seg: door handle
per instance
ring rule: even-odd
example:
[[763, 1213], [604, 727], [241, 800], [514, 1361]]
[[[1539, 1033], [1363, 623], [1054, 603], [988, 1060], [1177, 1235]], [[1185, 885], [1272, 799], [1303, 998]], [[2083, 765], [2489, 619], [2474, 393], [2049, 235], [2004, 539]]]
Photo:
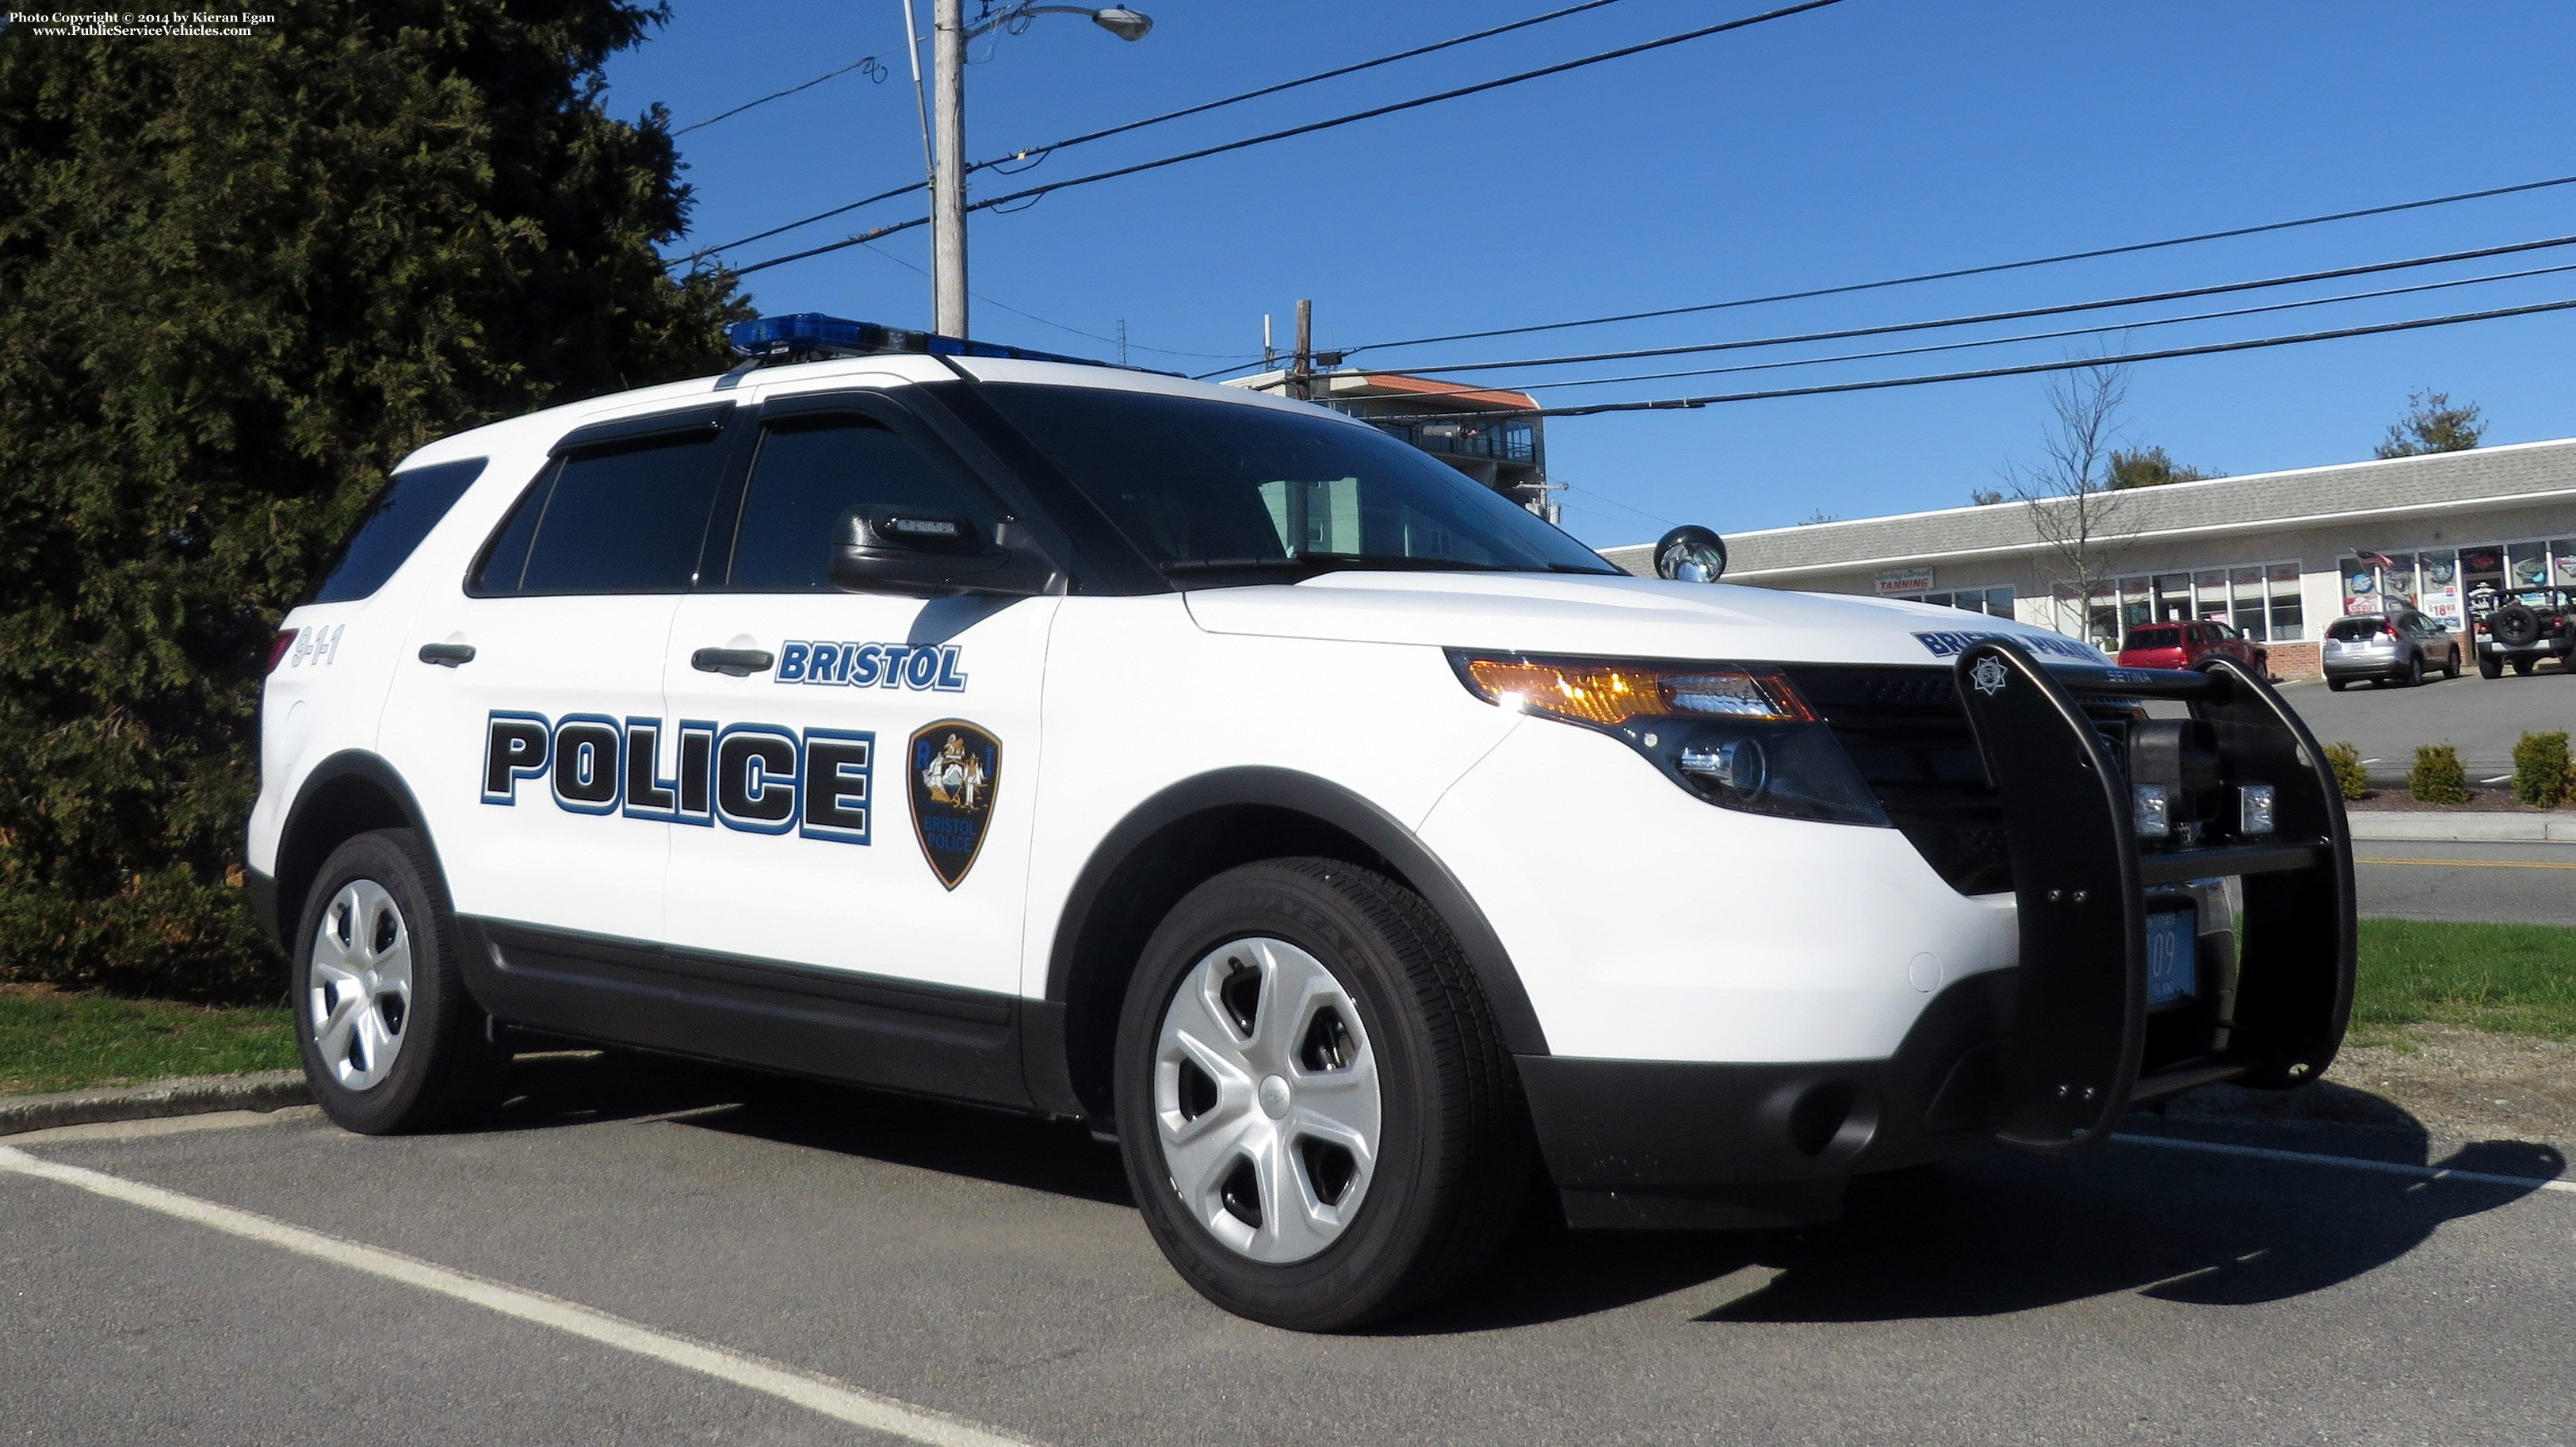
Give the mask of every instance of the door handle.
[[474, 660], [477, 655], [476, 649], [471, 645], [448, 643], [429, 643], [421, 646], [418, 652], [419, 659], [424, 662], [439, 666], [454, 668]]
[[718, 672], [737, 677], [770, 669], [775, 662], [775, 655], [767, 650], [707, 647], [695, 650], [691, 656], [692, 667], [700, 671]]

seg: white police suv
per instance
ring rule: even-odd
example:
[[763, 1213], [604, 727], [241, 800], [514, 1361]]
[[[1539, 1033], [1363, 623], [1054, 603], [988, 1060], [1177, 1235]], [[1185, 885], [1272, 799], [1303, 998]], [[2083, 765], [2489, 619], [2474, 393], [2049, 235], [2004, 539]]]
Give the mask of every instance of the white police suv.
[[2055, 633], [1913, 604], [1703, 584], [1717, 550], [1677, 539], [1661, 580], [1628, 577], [1536, 517], [1374, 428], [1302, 402], [809, 315], [743, 325], [736, 372], [568, 406], [456, 435], [411, 455], [312, 601], [285, 619], [268, 680], [250, 856], [261, 907], [290, 951], [305, 1065], [330, 1117], [362, 1133], [423, 1129], [487, 1101], [512, 1040], [535, 1031], [1085, 1120], [1118, 1138], [1146, 1224], [1188, 1282], [1225, 1308], [1286, 1327], [1344, 1328], [1424, 1303], [1484, 1264], [1540, 1171], [1575, 1227], [1759, 1226], [1822, 1218], [1850, 1177], [2002, 1144], [2051, 1153], [2096, 1145], [2131, 1104], [2218, 1079], [2287, 1087], [2322, 1072], [2340, 1044], [2354, 963], [2349, 841], [2321, 752], [2264, 681], [2222, 657], [2197, 672], [2127, 672]]

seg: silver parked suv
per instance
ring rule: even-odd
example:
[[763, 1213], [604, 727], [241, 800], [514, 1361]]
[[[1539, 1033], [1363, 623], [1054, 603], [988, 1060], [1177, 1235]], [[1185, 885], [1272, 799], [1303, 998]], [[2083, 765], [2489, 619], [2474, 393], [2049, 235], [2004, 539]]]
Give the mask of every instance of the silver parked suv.
[[2462, 662], [2460, 641], [2420, 612], [2401, 608], [2384, 614], [2357, 615], [2336, 620], [2327, 627], [2322, 650], [2322, 667], [2330, 690], [2341, 691], [2356, 680], [2367, 679], [2377, 683], [2402, 682], [2410, 686], [2423, 683], [2428, 673], [2438, 670], [2446, 677], [2458, 677]]

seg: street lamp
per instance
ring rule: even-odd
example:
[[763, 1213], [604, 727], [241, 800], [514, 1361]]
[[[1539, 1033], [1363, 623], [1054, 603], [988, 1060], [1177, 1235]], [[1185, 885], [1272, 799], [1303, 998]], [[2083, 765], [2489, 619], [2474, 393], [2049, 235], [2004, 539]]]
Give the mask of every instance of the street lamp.
[[931, 181], [933, 246], [934, 332], [963, 339], [968, 329], [964, 131], [964, 63], [967, 42], [995, 28], [1043, 13], [1083, 14], [1121, 40], [1137, 41], [1151, 31], [1150, 17], [1124, 6], [1101, 9], [1069, 5], [1014, 4], [1005, 7], [969, 30], [964, 21], [962, 0], [934, 0], [935, 138]]

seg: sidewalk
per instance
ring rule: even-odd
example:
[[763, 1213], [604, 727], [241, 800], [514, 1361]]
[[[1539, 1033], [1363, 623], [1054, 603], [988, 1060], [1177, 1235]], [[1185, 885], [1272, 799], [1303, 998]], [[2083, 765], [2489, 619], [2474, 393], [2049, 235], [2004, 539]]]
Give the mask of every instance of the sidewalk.
[[2357, 841], [2576, 843], [2576, 812], [2563, 817], [2533, 813], [2454, 813], [2369, 811], [2347, 813], [2351, 838]]

